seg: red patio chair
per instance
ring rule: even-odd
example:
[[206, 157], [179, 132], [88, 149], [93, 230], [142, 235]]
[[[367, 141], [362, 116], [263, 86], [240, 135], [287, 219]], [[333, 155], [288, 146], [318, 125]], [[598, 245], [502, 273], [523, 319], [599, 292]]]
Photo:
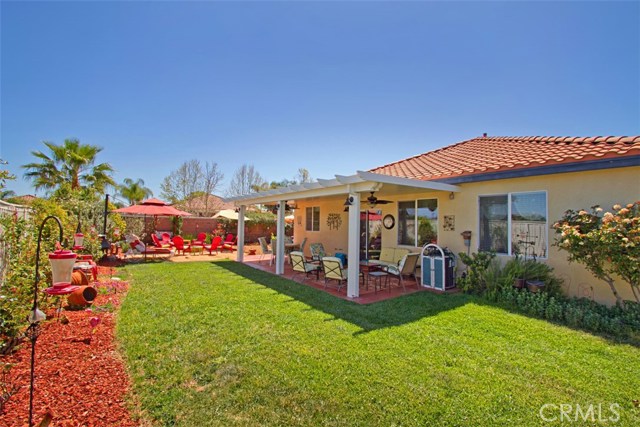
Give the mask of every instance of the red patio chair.
[[170, 248], [172, 245], [163, 242], [159, 240], [155, 233], [153, 233], [151, 234], [152, 240], [153, 242], [156, 247], [163, 248]]
[[227, 250], [233, 253], [234, 247], [237, 243], [237, 238], [232, 235], [234, 234], [229, 233], [226, 237], [223, 243], [221, 248], [221, 252], [223, 252]]
[[163, 233], [161, 237], [162, 237], [161, 241], [163, 245], [168, 245], [171, 247], [175, 246], [174, 245], [171, 239], [171, 238], [170, 234], [165, 232], [166, 233]]
[[191, 252], [191, 246], [189, 245], [185, 246], [184, 241], [184, 239], [180, 236], [175, 236], [173, 237], [173, 241], [176, 251], [176, 255], [180, 255], [179, 254], [181, 251], [184, 256], [186, 252]]
[[214, 251], [218, 254], [218, 249], [221, 245], [222, 241], [222, 237], [218, 236], [215, 236], [212, 241], [213, 242], [209, 245], [204, 245], [204, 248], [208, 250], [211, 256]]
[[203, 246], [205, 245], [206, 237], [206, 233], [203, 232], [198, 234], [196, 239], [194, 240], [192, 240], [191, 245], [194, 246]]

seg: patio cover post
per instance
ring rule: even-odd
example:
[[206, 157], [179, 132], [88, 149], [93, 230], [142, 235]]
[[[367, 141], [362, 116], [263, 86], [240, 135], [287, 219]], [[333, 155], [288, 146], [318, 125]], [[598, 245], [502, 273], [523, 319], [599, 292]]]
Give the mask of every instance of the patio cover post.
[[285, 233], [285, 223], [284, 219], [285, 215], [285, 209], [286, 201], [284, 200], [279, 201], [277, 216], [277, 237], [276, 260], [276, 274], [280, 275], [284, 274], [284, 263]]
[[359, 268], [360, 236], [360, 193], [349, 194], [353, 201], [349, 207], [348, 220], [348, 266], [347, 295], [350, 299], [359, 297]]
[[238, 221], [237, 238], [237, 262], [243, 262], [244, 251], [245, 235], [245, 211], [246, 205], [241, 205], [239, 209]]

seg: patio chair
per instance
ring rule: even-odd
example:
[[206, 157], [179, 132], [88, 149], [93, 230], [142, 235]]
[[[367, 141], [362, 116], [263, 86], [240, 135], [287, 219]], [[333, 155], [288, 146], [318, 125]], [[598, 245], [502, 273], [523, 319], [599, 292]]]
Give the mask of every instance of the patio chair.
[[184, 241], [184, 239], [180, 236], [175, 236], [173, 237], [173, 241], [176, 251], [176, 255], [180, 255], [179, 254], [181, 251], [184, 256], [186, 252], [191, 252], [191, 246], [189, 245], [185, 246]]
[[322, 266], [324, 274], [325, 282], [324, 288], [326, 289], [329, 280], [338, 280], [338, 293], [343, 286], [343, 282], [347, 281], [348, 275], [348, 269], [343, 268], [340, 258], [323, 256], [321, 259], [322, 261]]
[[161, 234], [161, 240], [162, 244], [167, 244], [172, 247], [173, 245], [173, 243], [171, 239], [171, 235], [169, 233], [165, 232]]
[[166, 244], [165, 244], [161, 241], [158, 238], [155, 233], [152, 233], [151, 236], [153, 242], [156, 247], [161, 248], [170, 248], [171, 246], [172, 245]]
[[326, 256], [326, 253], [322, 243], [312, 243], [310, 245], [311, 259], [314, 261], [318, 261], [322, 260], [322, 258]]
[[415, 272], [417, 264], [420, 254], [416, 253], [410, 253], [402, 257], [397, 266], [393, 265], [384, 266], [382, 270], [393, 276], [397, 277], [399, 282], [398, 285], [402, 285], [403, 291], [406, 291], [404, 282], [403, 277], [408, 276], [413, 276], [417, 286], [419, 286], [418, 278]]
[[222, 237], [220, 236], [215, 236], [215, 238], [214, 236], [210, 245], [204, 245], [204, 248], [208, 250], [210, 256], [215, 251], [217, 255], [218, 249], [220, 246], [222, 242]]
[[300, 246], [299, 251], [303, 253], [304, 255], [304, 250], [306, 243], [308, 239], [306, 236], [301, 243]]
[[135, 241], [129, 242], [130, 250], [126, 253], [130, 254], [134, 254], [136, 253], [147, 256], [147, 255], [151, 255], [155, 258], [156, 255], [166, 255], [173, 256], [173, 248], [166, 248], [151, 246], [146, 246], [138, 240]]
[[233, 253], [234, 247], [237, 243], [237, 239], [233, 234], [229, 233], [225, 238], [224, 242], [222, 244], [221, 248], [221, 252], [223, 252], [227, 250]]
[[192, 240], [191, 245], [194, 246], [203, 246], [205, 245], [206, 237], [206, 233], [202, 232], [198, 234], [196, 239]]
[[269, 265], [272, 265], [273, 259], [273, 251], [269, 249], [267, 242], [265, 237], [259, 237], [258, 239], [261, 249], [262, 253], [260, 257], [259, 262], [261, 262], [265, 255], [269, 255], [270, 256], [270, 260]]
[[321, 268], [320, 263], [316, 262], [307, 262], [305, 258], [303, 253], [299, 251], [293, 251], [289, 254], [292, 265], [293, 272], [301, 273], [305, 273], [305, 280], [309, 275], [309, 273], [314, 272], [316, 273], [316, 279], [319, 279], [319, 273]]

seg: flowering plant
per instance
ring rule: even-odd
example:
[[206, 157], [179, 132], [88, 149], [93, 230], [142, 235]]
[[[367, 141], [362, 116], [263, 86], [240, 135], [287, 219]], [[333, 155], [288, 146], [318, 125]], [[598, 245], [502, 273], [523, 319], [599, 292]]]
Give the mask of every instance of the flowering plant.
[[576, 211], [570, 210], [565, 213], [562, 219], [553, 225], [557, 235], [555, 246], [568, 252], [568, 258], [570, 262], [575, 261], [581, 264], [597, 278], [606, 282], [610, 287], [619, 305], [624, 305], [615, 284], [615, 276], [619, 277], [630, 285], [636, 301], [640, 303], [640, 201], [628, 204], [624, 207], [618, 204], [614, 205], [611, 212], [604, 212], [600, 206], [593, 206], [590, 212], [583, 210]]

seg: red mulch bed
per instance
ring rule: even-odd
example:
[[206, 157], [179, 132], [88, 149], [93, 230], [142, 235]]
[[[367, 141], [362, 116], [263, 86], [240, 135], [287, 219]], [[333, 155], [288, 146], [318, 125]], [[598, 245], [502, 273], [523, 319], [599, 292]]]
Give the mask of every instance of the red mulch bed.
[[[103, 426], [117, 426], [126, 427], [139, 425], [132, 418], [125, 401], [130, 386], [124, 364], [116, 350], [114, 339], [115, 314], [112, 309], [118, 307], [124, 296], [127, 286], [125, 282], [113, 282], [106, 276], [100, 276], [97, 287], [107, 289], [109, 293], [100, 290], [91, 310], [63, 310], [61, 315], [69, 320], [67, 324], [56, 321], [54, 311], [47, 313], [48, 320], [44, 323], [36, 345], [35, 383], [34, 394], [34, 424], [38, 424], [49, 411], [53, 416], [50, 427]], [[29, 341], [25, 340], [17, 351], [8, 356], [0, 358], [0, 362], [15, 364], [10, 371], [10, 383], [19, 386], [18, 392], [9, 399], [0, 415], [0, 426], [15, 427], [28, 426], [30, 356], [31, 346]], [[89, 320], [97, 316], [101, 321], [93, 331]], [[101, 268], [101, 273], [112, 273], [109, 268]]]

